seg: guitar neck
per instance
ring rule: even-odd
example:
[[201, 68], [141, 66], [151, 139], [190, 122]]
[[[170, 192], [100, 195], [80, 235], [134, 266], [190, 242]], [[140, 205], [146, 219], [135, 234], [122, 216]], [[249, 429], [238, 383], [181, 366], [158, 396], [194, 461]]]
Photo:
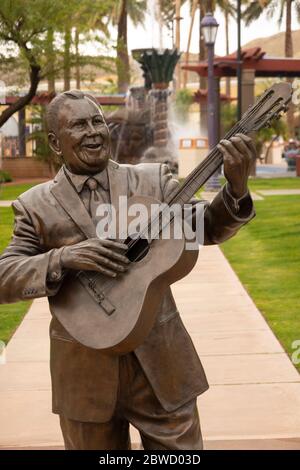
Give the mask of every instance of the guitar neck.
[[[220, 168], [223, 162], [223, 158], [222, 154], [217, 147], [214, 147], [205, 158], [187, 177], [182, 185], [173, 192], [165, 202], [169, 205], [176, 203], [182, 205], [189, 202], [189, 201], [193, 196], [205, 183], [215, 172], [219, 168]], [[239, 121], [223, 138], [227, 139], [239, 132], [247, 133]]]
[[201, 163], [197, 166], [193, 172], [188, 175], [183, 184], [176, 192], [171, 194], [171, 200], [166, 203], [171, 204], [177, 203], [182, 205], [188, 202], [193, 196], [206, 182], [215, 172], [219, 168], [220, 168], [223, 162], [223, 157], [220, 151], [216, 148], [214, 148]]

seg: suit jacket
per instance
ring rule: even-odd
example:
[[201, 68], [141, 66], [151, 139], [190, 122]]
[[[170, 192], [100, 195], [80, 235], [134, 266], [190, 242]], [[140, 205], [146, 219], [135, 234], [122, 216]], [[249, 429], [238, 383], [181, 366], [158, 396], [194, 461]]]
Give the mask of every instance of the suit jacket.
[[[54, 413], [63, 413], [71, 419], [82, 421], [103, 422], [110, 420], [115, 407], [118, 387], [118, 372], [119, 358], [84, 346], [75, 341], [55, 318], [55, 294], [64, 287], [59, 258], [63, 246], [77, 243], [87, 238], [96, 236], [95, 227], [79, 196], [61, 168], [54, 180], [38, 185], [21, 195], [13, 204], [15, 223], [12, 241], [0, 258], [0, 303], [8, 303], [24, 299], [48, 296], [52, 318], [50, 326], [51, 353], [50, 358]], [[168, 411], [172, 411], [206, 390], [208, 385], [204, 371], [189, 335], [184, 326], [169, 287], [161, 303], [155, 324], [147, 339], [134, 351], [161, 405]], [[167, 165], [158, 163], [131, 165], [120, 165], [110, 159], [108, 168], [111, 201], [118, 209], [118, 196], [138, 194], [148, 195], [163, 201], [179, 182], [172, 177]], [[235, 234], [239, 228], [254, 216], [252, 201], [249, 195], [239, 215], [234, 215], [226, 201], [223, 188], [211, 204], [205, 203], [205, 244], [220, 243]]]

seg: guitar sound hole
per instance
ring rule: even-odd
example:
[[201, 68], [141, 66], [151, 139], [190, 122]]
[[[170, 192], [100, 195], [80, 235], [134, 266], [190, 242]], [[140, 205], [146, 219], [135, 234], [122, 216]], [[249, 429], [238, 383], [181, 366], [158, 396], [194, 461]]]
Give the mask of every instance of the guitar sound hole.
[[135, 239], [131, 237], [129, 237], [125, 240], [125, 244], [129, 245], [129, 244], [133, 243], [133, 244], [128, 250], [126, 254], [127, 258], [132, 262], [137, 262], [144, 258], [147, 254], [149, 250], [149, 244], [147, 240], [143, 238]]

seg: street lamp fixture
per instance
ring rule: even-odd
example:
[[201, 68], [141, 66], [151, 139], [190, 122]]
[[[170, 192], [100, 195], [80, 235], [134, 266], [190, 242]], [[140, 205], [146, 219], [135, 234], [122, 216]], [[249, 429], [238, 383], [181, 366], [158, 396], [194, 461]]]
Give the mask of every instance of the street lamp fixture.
[[203, 33], [206, 46], [214, 46], [219, 25], [218, 23], [212, 14], [212, 13], [208, 12], [204, 17], [201, 22], [201, 28]]

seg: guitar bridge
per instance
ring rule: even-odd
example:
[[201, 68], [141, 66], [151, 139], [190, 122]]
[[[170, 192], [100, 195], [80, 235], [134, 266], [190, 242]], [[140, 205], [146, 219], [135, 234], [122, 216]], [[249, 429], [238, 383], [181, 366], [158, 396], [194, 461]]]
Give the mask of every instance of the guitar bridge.
[[98, 290], [96, 280], [89, 276], [83, 271], [78, 271], [77, 277], [80, 282], [97, 304], [100, 305], [107, 315], [111, 315], [115, 310], [115, 308], [112, 303], [108, 300], [103, 292]]

